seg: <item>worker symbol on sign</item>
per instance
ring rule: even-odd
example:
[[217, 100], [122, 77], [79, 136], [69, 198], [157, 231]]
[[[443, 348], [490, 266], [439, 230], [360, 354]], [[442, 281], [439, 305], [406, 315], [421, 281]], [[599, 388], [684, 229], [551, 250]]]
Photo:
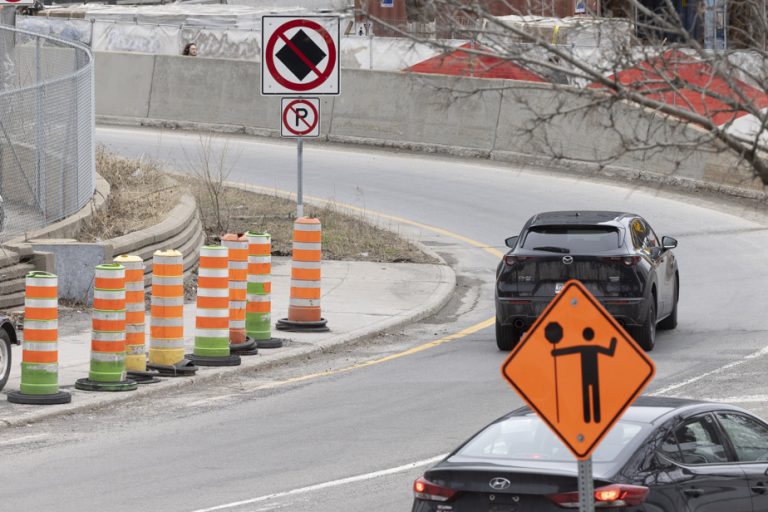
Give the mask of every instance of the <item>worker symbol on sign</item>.
[[339, 17], [311, 17], [263, 16], [262, 24], [262, 94], [339, 94]]
[[320, 102], [319, 98], [282, 98], [281, 103], [281, 136], [286, 137], [319, 137], [319, 108]]
[[566, 283], [529, 329], [502, 366], [502, 375], [525, 401], [579, 459], [587, 458], [623, 413], [651, 380], [656, 370], [653, 362], [615, 319], [581, 282], [572, 279]]
[[596, 337], [593, 329], [589, 327], [583, 328], [582, 337], [587, 343], [583, 345], [577, 345], [559, 349], [554, 347], [563, 339], [563, 330], [559, 323], [550, 321], [545, 328], [545, 339], [554, 346], [551, 353], [555, 362], [555, 382], [557, 382], [557, 356], [580, 354], [581, 358], [581, 375], [583, 410], [584, 423], [588, 423], [593, 420], [596, 424], [601, 422], [600, 401], [600, 391], [598, 365], [598, 356], [602, 354], [612, 358], [616, 348], [617, 339], [612, 336], [609, 348], [588, 344]]

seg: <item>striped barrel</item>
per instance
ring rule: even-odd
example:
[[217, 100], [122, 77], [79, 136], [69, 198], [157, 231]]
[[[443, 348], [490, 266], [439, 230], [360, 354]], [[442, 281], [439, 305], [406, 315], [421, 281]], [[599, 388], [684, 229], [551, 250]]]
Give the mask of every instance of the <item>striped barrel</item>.
[[255, 340], [271, 340], [271, 235], [267, 233], [257, 233], [249, 231], [245, 235], [247, 239], [248, 247], [246, 325], [247, 336]]
[[150, 336], [149, 363], [157, 365], [173, 365], [184, 359], [184, 335], [183, 312], [184, 299], [183, 278], [183, 257], [180, 252], [173, 250], [166, 251], [156, 251], [153, 256], [150, 321]]
[[203, 246], [200, 252], [198, 279], [194, 356], [211, 357], [225, 357], [230, 355], [229, 342], [229, 261], [227, 247], [221, 246]]
[[26, 274], [23, 351], [22, 356], [20, 393], [27, 395], [51, 395], [59, 392], [58, 385], [58, 277], [50, 273], [36, 271]]
[[113, 261], [125, 266], [126, 313], [125, 324], [126, 337], [125, 346], [126, 355], [125, 360], [126, 371], [146, 372], [145, 322], [145, 310], [144, 263], [141, 257], [133, 255], [122, 255], [117, 257]]
[[320, 220], [315, 218], [300, 217], [295, 221], [294, 226], [290, 294], [288, 316], [288, 322], [321, 322], [320, 294], [321, 290], [321, 237], [322, 233]]
[[91, 361], [90, 365], [89, 380], [96, 382], [120, 382], [126, 379], [125, 359], [125, 330], [126, 316], [125, 267], [118, 263], [96, 265], [92, 321]]
[[239, 345], [246, 342], [246, 314], [247, 292], [248, 262], [248, 240], [245, 235], [227, 234], [222, 237], [222, 245], [227, 247], [229, 255], [229, 329], [230, 343]]

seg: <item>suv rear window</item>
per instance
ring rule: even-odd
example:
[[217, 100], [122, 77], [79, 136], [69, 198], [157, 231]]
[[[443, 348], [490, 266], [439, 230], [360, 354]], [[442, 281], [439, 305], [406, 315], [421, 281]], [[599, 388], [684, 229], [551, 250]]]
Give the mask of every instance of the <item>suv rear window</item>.
[[619, 247], [619, 232], [615, 227], [607, 226], [534, 226], [529, 229], [525, 237], [522, 247], [529, 250], [536, 250], [536, 248], [560, 248], [569, 250], [561, 252], [581, 253], [602, 252], [613, 251]]

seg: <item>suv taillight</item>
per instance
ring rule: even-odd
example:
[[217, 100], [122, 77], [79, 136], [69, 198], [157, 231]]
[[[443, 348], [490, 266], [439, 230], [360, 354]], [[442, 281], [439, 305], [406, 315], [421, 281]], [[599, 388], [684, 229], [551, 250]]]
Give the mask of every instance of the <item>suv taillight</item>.
[[616, 264], [622, 264], [628, 267], [632, 267], [637, 265], [640, 261], [641, 257], [639, 256], [617, 256], [615, 257], [601, 257], [600, 261]]
[[423, 476], [414, 481], [413, 487], [415, 499], [416, 498], [424, 500], [444, 502], [452, 498], [457, 492], [453, 489], [437, 485], [427, 480]]
[[[620, 508], [633, 506], [642, 504], [645, 500], [649, 491], [648, 487], [619, 484], [613, 484], [601, 487], [594, 490], [595, 504], [595, 508]], [[565, 508], [579, 508], [579, 497], [578, 492], [567, 492], [547, 496], [549, 499], [559, 506]]]
[[531, 258], [532, 257], [525, 256], [521, 256], [507, 255], [505, 256], [504, 257], [504, 261], [506, 265], [513, 265], [519, 262], [523, 262]]

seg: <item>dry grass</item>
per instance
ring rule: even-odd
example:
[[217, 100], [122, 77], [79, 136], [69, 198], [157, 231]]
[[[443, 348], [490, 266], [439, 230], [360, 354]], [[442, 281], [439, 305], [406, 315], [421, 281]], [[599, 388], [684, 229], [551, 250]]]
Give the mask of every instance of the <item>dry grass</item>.
[[103, 209], [90, 217], [84, 224], [77, 237], [80, 241], [89, 242], [109, 239], [152, 226], [160, 222], [177, 203], [180, 196], [178, 184], [174, 184], [156, 163], [126, 159], [110, 153], [100, 146], [96, 150], [96, 170], [111, 186], [111, 191]]
[[[420, 250], [413, 244], [391, 232], [374, 226], [363, 220], [362, 215], [350, 215], [333, 206], [321, 208], [305, 205], [305, 215], [320, 218], [322, 225], [322, 259], [333, 260], [390, 262], [436, 263], [435, 259]], [[227, 214], [222, 216], [227, 232], [241, 233], [247, 230], [270, 233], [272, 238], [272, 254], [288, 256], [291, 252], [293, 222], [295, 218], [296, 203], [292, 200], [272, 195], [266, 195], [224, 186], [220, 199], [220, 206]], [[215, 228], [217, 216], [212, 213], [212, 204], [206, 200], [205, 188], [194, 178], [184, 178], [184, 182], [188, 184], [197, 198], [208, 241], [212, 243], [217, 242], [222, 234]]]
[[[291, 254], [292, 232], [296, 206], [295, 201], [276, 196], [260, 194], [230, 187], [218, 186], [221, 181], [216, 173], [194, 177], [168, 177], [156, 163], [131, 160], [116, 156], [99, 147], [96, 153], [97, 172], [109, 182], [112, 188], [104, 209], [91, 217], [78, 234], [79, 241], [99, 241], [116, 237], [154, 225], [162, 221], [177, 203], [183, 189], [188, 188], [197, 200], [208, 243], [218, 243], [223, 231], [239, 233], [247, 231], [269, 232], [272, 236], [272, 254], [287, 256]], [[305, 215], [320, 218], [323, 227], [322, 250], [324, 260], [436, 263], [434, 259], [420, 250], [413, 244], [391, 232], [371, 225], [360, 215], [350, 215], [333, 206], [317, 208], [305, 204]]]

